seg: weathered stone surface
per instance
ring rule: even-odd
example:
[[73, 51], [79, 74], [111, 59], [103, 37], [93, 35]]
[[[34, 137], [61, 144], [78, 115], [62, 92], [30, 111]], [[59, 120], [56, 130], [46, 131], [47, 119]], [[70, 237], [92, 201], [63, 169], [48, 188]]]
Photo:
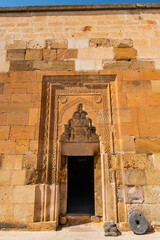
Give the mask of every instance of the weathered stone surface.
[[35, 186], [15, 186], [13, 192], [13, 203], [16, 204], [32, 204], [30, 203], [34, 204], [35, 200]]
[[11, 184], [14, 186], [15, 185], [19, 185], [17, 186], [21, 185], [24, 185], [25, 183], [25, 177], [26, 171], [24, 170], [16, 170], [12, 172], [11, 180]]
[[160, 154], [158, 153], [156, 153], [152, 155], [153, 159], [154, 168], [157, 169], [159, 169], [160, 171]]
[[120, 60], [126, 60], [135, 59], [137, 56], [137, 51], [133, 48], [114, 48], [115, 55], [115, 59]]
[[[147, 186], [143, 186], [144, 194], [144, 202], [149, 204], [153, 204], [160, 203], [160, 184], [159, 186], [153, 185], [149, 185]], [[158, 182], [157, 183], [158, 185]]]
[[10, 135], [10, 139], [21, 140], [25, 140], [34, 139], [34, 133], [35, 135], [34, 129], [35, 131], [34, 127], [30, 126], [31, 127], [27, 126], [28, 127], [22, 126], [14, 126], [12, 127], [11, 128]]
[[46, 47], [46, 44], [44, 40], [30, 40], [28, 41], [27, 42], [27, 49], [42, 49]]
[[27, 153], [29, 149], [29, 140], [16, 140], [16, 147], [15, 148], [16, 154], [27, 154]]
[[6, 49], [26, 49], [26, 41], [24, 40], [8, 40], [6, 43]]
[[134, 186], [146, 185], [146, 180], [145, 171], [143, 170], [129, 170], [125, 172], [125, 181], [127, 185], [134, 185], [132, 186], [136, 185]]
[[136, 139], [135, 144], [136, 142], [136, 152], [139, 153], [146, 153], [150, 154], [152, 153], [156, 153], [160, 152], [160, 139], [156, 138], [158, 139]]
[[15, 153], [15, 141], [13, 140], [14, 141], [6, 140], [0, 140], [0, 153], [5, 153], [6, 154], [11, 153]]
[[56, 49], [63, 48], [64, 49], [68, 47], [68, 41], [65, 39], [54, 39], [52, 40], [46, 40], [46, 44], [47, 48], [52, 49]]
[[31, 154], [33, 155], [28, 155], [24, 156], [23, 163], [23, 168], [30, 169], [36, 169], [37, 165], [37, 155], [35, 154], [36, 155]]
[[147, 185], [160, 185], [160, 170], [156, 170], [148, 169], [145, 171], [147, 181]]
[[52, 61], [56, 59], [57, 58], [57, 54], [55, 49], [43, 49], [43, 60], [48, 61]]
[[9, 133], [10, 127], [6, 126], [0, 126], [0, 139], [3, 140], [7, 140], [9, 137]]
[[135, 204], [138, 203], [142, 203], [144, 202], [143, 189], [142, 187], [126, 187], [126, 197], [127, 195], [126, 199], [127, 203], [131, 203]]
[[118, 218], [119, 222], [125, 222], [126, 220], [125, 212], [126, 206], [124, 203], [118, 202]]
[[17, 50], [11, 49], [13, 50], [7, 50], [7, 60], [12, 61], [20, 60], [24, 60], [25, 58], [25, 54], [26, 50], [20, 49], [15, 49]]
[[21, 170], [22, 168], [22, 155], [5, 155], [4, 159], [3, 160], [3, 164], [2, 169], [5, 170]]
[[1, 170], [0, 179], [0, 186], [9, 186], [11, 183], [11, 174], [12, 174], [11, 170], [3, 170], [2, 172]]
[[78, 52], [78, 50], [76, 49], [58, 49], [57, 52], [57, 58], [58, 60], [71, 59], [77, 58]]
[[109, 47], [110, 45], [110, 40], [105, 38], [93, 38], [95, 39], [90, 39], [89, 44], [90, 47], [97, 47], [95, 48], [100, 47]]
[[33, 62], [33, 70], [42, 70], [59, 71], [64, 71], [66, 70], [70, 71], [75, 70], [75, 62], [72, 60], [64, 61], [58, 60], [56, 60], [51, 62], [41, 61], [37, 61]]
[[115, 225], [114, 221], [109, 221], [111, 222], [105, 222], [104, 225], [104, 235], [107, 236], [116, 236], [120, 235], [120, 233], [118, 229], [117, 228], [116, 223]]
[[7, 124], [10, 125], [26, 125], [28, 124], [29, 114], [26, 112], [11, 112], [7, 114]]
[[133, 47], [133, 40], [131, 39], [110, 39], [110, 45], [116, 48], [129, 48]]
[[11, 61], [10, 64], [10, 71], [32, 71], [33, 69], [33, 62], [31, 61]]
[[33, 61], [34, 60], [42, 60], [42, 50], [40, 49], [27, 49], [26, 51], [25, 60], [28, 60], [26, 61], [31, 60]]
[[34, 212], [34, 204], [14, 204], [13, 217], [14, 221], [17, 222], [22, 222], [20, 223], [25, 222], [23, 223], [29, 222], [33, 222]]
[[89, 39], [68, 39], [68, 49], [75, 49], [88, 48], [89, 46]]
[[154, 65], [154, 61], [144, 61], [138, 60], [134, 61], [136, 60], [127, 61], [121, 60], [123, 61], [116, 61], [108, 62], [104, 61], [104, 69], [122, 70], [133, 69], [137, 70], [142, 69], [154, 69], [155, 63]]

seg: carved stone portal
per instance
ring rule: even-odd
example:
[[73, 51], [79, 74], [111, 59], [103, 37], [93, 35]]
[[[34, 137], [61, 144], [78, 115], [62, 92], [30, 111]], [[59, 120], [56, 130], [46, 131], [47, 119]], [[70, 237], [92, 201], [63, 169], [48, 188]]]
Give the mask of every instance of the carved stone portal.
[[[105, 220], [112, 219], [116, 221], [116, 211], [110, 212], [109, 208], [116, 209], [116, 204], [114, 176], [110, 173], [109, 166], [110, 155], [112, 151], [113, 141], [113, 135], [111, 130], [112, 118], [111, 114], [110, 95], [111, 90], [110, 86], [110, 82], [115, 80], [115, 76], [70, 76], [66, 77], [62, 76], [50, 77], [45, 76], [43, 80], [41, 117], [39, 147], [38, 174], [37, 184], [45, 184], [43, 190], [36, 191], [42, 196], [37, 198], [37, 205], [35, 208], [35, 221], [54, 221], [58, 224], [60, 214], [66, 214], [67, 198], [67, 162], [68, 156], [94, 156], [94, 177], [95, 207], [95, 212], [96, 216], [101, 216]], [[37, 216], [36, 207], [40, 207], [41, 211]], [[44, 200], [42, 207], [38, 199]], [[108, 195], [109, 191], [112, 194]]]

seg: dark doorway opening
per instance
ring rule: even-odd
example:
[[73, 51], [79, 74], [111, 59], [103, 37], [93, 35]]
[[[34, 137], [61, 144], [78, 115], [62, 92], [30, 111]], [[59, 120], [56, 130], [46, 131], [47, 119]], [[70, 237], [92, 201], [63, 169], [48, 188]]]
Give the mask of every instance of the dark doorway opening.
[[69, 156], [68, 159], [68, 194], [67, 209], [67, 213], [82, 214], [88, 214], [93, 215], [95, 214], [94, 201], [94, 157], [92, 156]]

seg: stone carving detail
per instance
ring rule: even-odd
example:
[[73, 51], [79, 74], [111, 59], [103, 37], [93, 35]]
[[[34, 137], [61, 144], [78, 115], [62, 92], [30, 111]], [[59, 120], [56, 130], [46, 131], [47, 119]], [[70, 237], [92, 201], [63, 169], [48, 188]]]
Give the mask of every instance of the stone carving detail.
[[61, 142], [99, 142], [99, 138], [96, 132], [96, 128], [93, 126], [92, 125], [92, 121], [88, 116], [87, 111], [86, 113], [83, 109], [83, 105], [79, 103], [77, 111], [74, 113], [72, 119], [71, 118], [68, 122], [68, 126], [66, 123], [65, 128], [65, 130], [61, 137]]
[[95, 96], [95, 102], [98, 104], [102, 102], [102, 97], [100, 96]]

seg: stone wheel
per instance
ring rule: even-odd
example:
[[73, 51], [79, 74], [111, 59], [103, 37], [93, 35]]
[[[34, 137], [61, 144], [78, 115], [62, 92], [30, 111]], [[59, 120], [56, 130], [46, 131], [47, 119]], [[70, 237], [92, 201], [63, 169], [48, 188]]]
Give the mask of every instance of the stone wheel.
[[146, 232], [148, 228], [148, 223], [145, 217], [142, 213], [138, 212], [134, 212], [130, 214], [129, 217], [129, 225], [132, 231], [137, 234], [141, 235], [145, 233], [146, 233]]

